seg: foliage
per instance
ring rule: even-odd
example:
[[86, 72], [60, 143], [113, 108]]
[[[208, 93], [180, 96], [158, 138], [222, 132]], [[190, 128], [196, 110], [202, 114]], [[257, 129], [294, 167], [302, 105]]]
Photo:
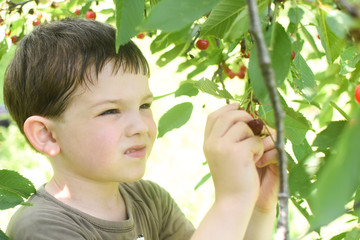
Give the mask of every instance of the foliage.
[[[291, 200], [311, 225], [309, 232], [316, 231], [321, 239], [321, 228], [342, 215], [348, 214], [354, 223], [359, 222], [360, 188], [360, 165], [358, 160], [360, 136], [360, 113], [359, 106], [354, 99], [354, 89], [359, 84], [360, 66], [359, 41], [360, 37], [359, 2], [355, 0], [337, 1], [273, 0], [275, 1], [257, 1], [264, 34], [269, 49], [278, 90], [285, 113], [285, 132], [287, 150], [290, 161], [288, 167]], [[41, 24], [66, 17], [84, 17], [89, 8], [97, 12], [97, 19], [113, 25], [117, 28], [117, 47], [144, 31], [152, 40], [150, 48], [152, 53], [161, 53], [156, 65], [164, 66], [176, 59], [181, 61], [176, 71], [187, 73], [187, 79], [179, 85], [179, 89], [173, 93], [175, 97], [182, 96], [195, 97], [200, 91], [221, 99], [238, 102], [240, 107], [260, 118], [270, 127], [274, 127], [274, 119], [273, 112], [258, 62], [257, 50], [249, 33], [249, 22], [246, 0], [135, 0], [131, 1], [117, 0], [113, 2], [80, 0], [51, 2], [47, 0], [33, 1], [1, 1], [0, 52], [0, 73], [2, 77], [5, 68], [14, 51], [15, 45], [10, 42], [13, 35], [21, 38], [34, 28], [32, 21], [40, 18]], [[191, 102], [185, 102], [171, 108], [159, 121], [159, 137], [185, 124], [191, 116], [193, 107]], [[360, 230], [356, 228], [340, 232], [333, 239], [356, 239]], [[209, 47], [205, 50], [196, 49], [195, 43], [199, 38], [209, 41]], [[243, 87], [231, 92], [227, 90], [227, 85], [235, 81], [241, 81]], [[247, 70], [244, 77], [240, 77], [237, 70], [246, 65]], [[208, 71], [214, 72], [211, 79], [203, 78]], [[79, 16], [74, 13], [76, 9], [80, 9]], [[210, 175], [206, 175], [202, 182], [208, 179]]]
[[[32, 183], [27, 179], [22, 176], [18, 173], [14, 171], [4, 169], [0, 171], [0, 210], [4, 210], [7, 209], [12, 208], [20, 204], [26, 204], [23, 200], [29, 198], [31, 194], [35, 193], [35, 189]], [[0, 239], [7, 239], [4, 233], [0, 229]]]

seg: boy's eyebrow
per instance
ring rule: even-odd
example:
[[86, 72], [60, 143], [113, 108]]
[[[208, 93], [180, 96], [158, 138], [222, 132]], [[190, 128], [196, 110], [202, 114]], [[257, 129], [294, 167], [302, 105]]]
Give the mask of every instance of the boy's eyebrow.
[[[97, 102], [90, 107], [93, 108], [94, 108], [101, 105], [109, 103], [118, 104], [125, 101], [123, 100], [125, 99], [108, 99], [104, 100]], [[151, 100], [153, 99], [153, 95], [154, 94], [150, 93], [148, 94], [141, 99], [143, 100]]]

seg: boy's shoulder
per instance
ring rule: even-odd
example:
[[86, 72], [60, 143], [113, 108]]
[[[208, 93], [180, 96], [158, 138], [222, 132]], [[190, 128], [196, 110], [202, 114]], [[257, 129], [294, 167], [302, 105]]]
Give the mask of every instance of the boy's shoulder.
[[[29, 200], [30, 206], [21, 206], [12, 217], [7, 229], [7, 233], [11, 239], [61, 239], [65, 236], [69, 239], [109, 239], [109, 237], [97, 237], [112, 235], [115, 231], [118, 234], [124, 230], [131, 228], [136, 229], [140, 226], [141, 229], [145, 228], [150, 229], [147, 235], [167, 233], [177, 224], [176, 228], [181, 229], [183, 233], [193, 233], [193, 226], [187, 220], [167, 191], [154, 182], [146, 180], [140, 180], [132, 183], [119, 183], [119, 190], [123, 196], [127, 206], [127, 211], [130, 216], [130, 220], [122, 222], [111, 222], [95, 218], [80, 211], [64, 204], [46, 192], [44, 186], [40, 187], [37, 192]], [[145, 223], [134, 226], [135, 223]], [[35, 236], [30, 238], [29, 233]]]
[[[20, 207], [11, 218], [7, 228], [7, 234], [12, 239], [36, 239], [29, 236], [32, 234], [36, 234], [36, 238], [41, 239], [48, 239], [56, 236], [60, 236], [68, 231], [71, 235], [71, 239], [83, 239], [80, 234], [83, 230], [75, 225], [71, 224], [74, 220], [74, 215], [67, 211], [67, 209], [49, 200], [46, 194], [44, 186], [41, 186], [34, 195], [29, 198], [26, 205]], [[52, 236], [48, 236], [50, 232]]]

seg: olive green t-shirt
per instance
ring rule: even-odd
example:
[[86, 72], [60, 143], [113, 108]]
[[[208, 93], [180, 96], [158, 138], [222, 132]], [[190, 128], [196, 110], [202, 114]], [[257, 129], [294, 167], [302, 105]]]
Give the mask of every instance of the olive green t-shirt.
[[117, 222], [104, 220], [94, 217], [69, 206], [58, 200], [48, 193], [43, 186], [28, 200], [33, 206], [21, 206], [11, 219], [7, 229], [7, 233], [11, 240], [111, 240], [134, 240], [138, 239], [143, 240], [185, 240], [190, 238], [194, 231], [194, 227], [186, 218], [168, 192], [152, 181], [141, 180], [133, 183], [119, 183], [119, 190], [125, 201], [128, 219], [124, 221]]

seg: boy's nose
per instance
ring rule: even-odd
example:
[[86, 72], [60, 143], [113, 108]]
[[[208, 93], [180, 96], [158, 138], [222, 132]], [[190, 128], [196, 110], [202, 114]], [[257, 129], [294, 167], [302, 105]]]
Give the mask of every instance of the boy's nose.
[[149, 131], [149, 127], [147, 123], [146, 118], [143, 116], [142, 116], [140, 112], [136, 112], [138, 113], [131, 113], [128, 119], [127, 123], [128, 123], [126, 127], [125, 132], [127, 136], [131, 136], [139, 134], [147, 133]]

